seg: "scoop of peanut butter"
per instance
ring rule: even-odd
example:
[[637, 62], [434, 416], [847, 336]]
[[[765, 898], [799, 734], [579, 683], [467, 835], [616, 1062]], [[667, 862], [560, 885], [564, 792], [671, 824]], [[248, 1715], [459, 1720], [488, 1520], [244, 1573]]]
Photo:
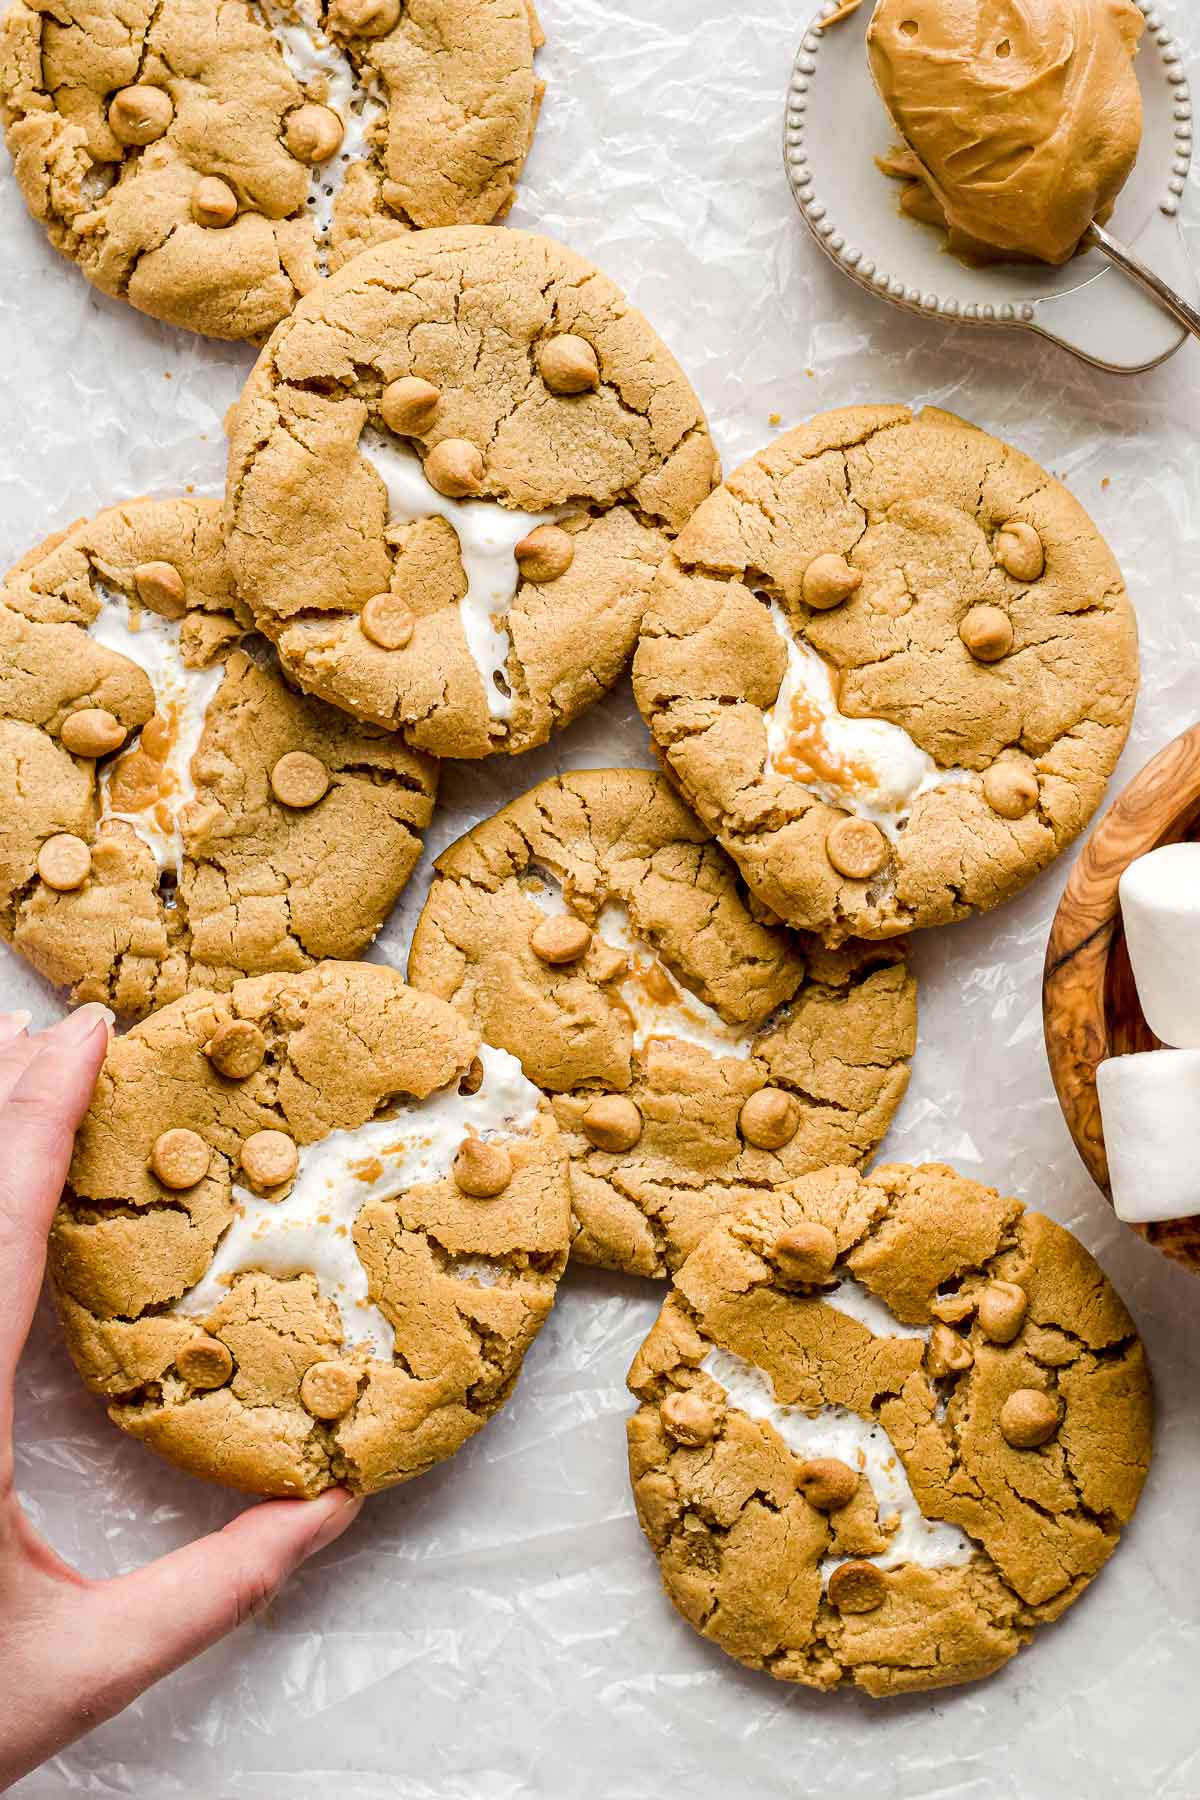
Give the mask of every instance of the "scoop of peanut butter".
[[912, 174], [916, 183], [903, 204], [918, 217], [945, 219], [952, 251], [1062, 264], [1073, 255], [1092, 220], [1106, 221], [1138, 154], [1142, 122], [1141, 98], [1133, 63], [1144, 19], [1132, 0], [879, 0], [868, 30], [869, 65], [887, 111], [916, 163], [889, 172]]

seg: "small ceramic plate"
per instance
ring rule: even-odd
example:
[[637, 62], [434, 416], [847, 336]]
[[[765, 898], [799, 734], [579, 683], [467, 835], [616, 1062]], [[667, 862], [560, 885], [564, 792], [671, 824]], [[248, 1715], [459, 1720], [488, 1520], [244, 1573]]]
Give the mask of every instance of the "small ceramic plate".
[[[845, 273], [865, 288], [909, 310], [967, 324], [1016, 326], [1048, 336], [1095, 365], [1120, 373], [1149, 369], [1171, 355], [1188, 336], [1184, 328], [1095, 250], [1060, 268], [1037, 264], [997, 264], [974, 270], [942, 250], [943, 233], [910, 219], [898, 210], [899, 184], [881, 175], [873, 161], [897, 141], [869, 72], [865, 40], [874, 0], [826, 31], [820, 22], [838, 9], [830, 0], [804, 37], [794, 63], [785, 112], [784, 163], [796, 202], [822, 249]], [[1200, 284], [1184, 250], [1177, 218], [1192, 155], [1192, 105], [1181, 55], [1155, 5], [1139, 0], [1147, 24], [1136, 64], [1145, 108], [1141, 151], [1111, 220], [1110, 231], [1194, 305], [1200, 302]]]

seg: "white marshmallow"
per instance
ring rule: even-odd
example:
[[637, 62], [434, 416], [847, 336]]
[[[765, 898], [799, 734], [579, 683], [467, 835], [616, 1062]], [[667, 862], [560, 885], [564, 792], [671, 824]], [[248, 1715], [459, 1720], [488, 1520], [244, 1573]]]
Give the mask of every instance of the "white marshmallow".
[[1151, 1029], [1162, 1042], [1177, 1048], [1200, 1048], [1200, 842], [1183, 842], [1160, 847], [1132, 861], [1120, 879], [1119, 894], [1126, 941], [1142, 1011]]
[[1103, 1124], [1114, 1210], [1127, 1223], [1144, 1223], [1200, 1214], [1200, 1158], [1196, 1150], [1196, 1127], [1200, 1114], [1200, 1050], [1169, 1049], [1112, 1057], [1101, 1063], [1097, 1071], [1097, 1088]]

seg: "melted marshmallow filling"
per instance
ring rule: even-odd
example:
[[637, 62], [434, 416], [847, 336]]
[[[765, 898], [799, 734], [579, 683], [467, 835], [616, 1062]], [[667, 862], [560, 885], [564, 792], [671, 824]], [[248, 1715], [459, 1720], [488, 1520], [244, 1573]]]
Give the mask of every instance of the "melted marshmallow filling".
[[[180, 623], [129, 603], [124, 596], [101, 587], [102, 610], [88, 628], [91, 638], [143, 668], [155, 695], [156, 717], [166, 732], [166, 755], [161, 761], [150, 756], [148, 747], [139, 739], [103, 764], [99, 780], [100, 822], [116, 818], [131, 826], [155, 857], [160, 870], [172, 872], [178, 881], [183, 865], [183, 843], [178, 821], [183, 808], [196, 796], [190, 768], [201, 739], [209, 705], [217, 693], [225, 673], [224, 664], [197, 670], [184, 665], [179, 649]], [[132, 791], [138, 804], [122, 807]]]
[[885, 720], [844, 716], [839, 707], [831, 667], [807, 643], [793, 635], [782, 609], [774, 601], [770, 608], [771, 622], [787, 648], [787, 668], [774, 706], [767, 712], [767, 770], [799, 783], [828, 805], [846, 809], [874, 823], [894, 841], [906, 822], [918, 797], [935, 788], [972, 779], [971, 772], [960, 768], [943, 769], [900, 727]]
[[479, 673], [489, 714], [500, 721], [512, 716], [514, 701], [505, 673], [512, 643], [503, 622], [513, 603], [520, 577], [514, 548], [529, 532], [562, 516], [562, 509], [533, 513], [505, 508], [493, 499], [451, 499], [440, 494], [427, 480], [417, 452], [385, 438], [381, 432], [364, 431], [358, 443], [359, 452], [381, 476], [388, 493], [388, 524], [409, 524], [434, 517], [443, 519], [456, 534], [467, 589], [458, 606], [468, 651]]
[[[515, 1056], [483, 1044], [478, 1052], [485, 1073], [479, 1090], [471, 1096], [460, 1094], [457, 1076], [449, 1086], [399, 1107], [393, 1117], [372, 1120], [353, 1130], [334, 1131], [318, 1143], [300, 1146], [298, 1171], [286, 1198], [270, 1200], [234, 1184], [235, 1213], [203, 1278], [176, 1303], [174, 1312], [188, 1316], [206, 1316], [228, 1295], [230, 1284], [238, 1274], [260, 1270], [283, 1280], [311, 1273], [321, 1294], [337, 1307], [345, 1345], [364, 1348], [381, 1361], [392, 1360], [394, 1329], [369, 1294], [367, 1274], [353, 1243], [353, 1226], [359, 1210], [368, 1200], [389, 1200], [415, 1186], [447, 1177], [464, 1138], [472, 1131], [481, 1138], [529, 1134], [536, 1120], [541, 1094], [524, 1076]], [[459, 1279], [494, 1285], [500, 1266], [490, 1259], [461, 1257], [449, 1271]]]

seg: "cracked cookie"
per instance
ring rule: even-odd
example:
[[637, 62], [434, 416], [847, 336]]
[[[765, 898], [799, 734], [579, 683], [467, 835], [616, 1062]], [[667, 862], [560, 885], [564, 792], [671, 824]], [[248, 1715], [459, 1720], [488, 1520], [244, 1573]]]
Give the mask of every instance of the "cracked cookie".
[[549, 1313], [568, 1249], [569, 1208], [564, 1151], [547, 1105], [510, 1055], [486, 1046], [453, 1009], [406, 986], [393, 969], [329, 962], [305, 973], [239, 981], [228, 994], [190, 993], [111, 1043], [51, 1234], [49, 1264], [68, 1347], [87, 1385], [106, 1399], [114, 1422], [189, 1472], [257, 1493], [309, 1496], [338, 1481], [363, 1493], [412, 1478], [455, 1452], [508, 1398], [527, 1348]]
[[663, 563], [646, 609], [634, 670], [634, 691], [665, 764], [762, 901], [781, 917], [836, 944], [852, 933], [872, 939], [965, 917], [1011, 897], [1075, 838], [1095, 811], [1128, 733], [1138, 682], [1136, 622], [1115, 561], [1087, 515], [1066, 489], [1027, 457], [945, 412], [875, 405], [821, 415], [746, 462], [699, 508]]
[[508, 211], [542, 98], [532, 61], [542, 36], [529, 0], [172, 0], [95, 0], [82, 10], [70, 0], [20, 0], [7, 11], [0, 34], [0, 112], [21, 193], [53, 244], [100, 289], [165, 322], [226, 339], [261, 339], [321, 277], [373, 243], [419, 228], [488, 222]]
[[444, 851], [413, 937], [408, 973], [413, 984], [452, 1002], [485, 1038], [518, 1056], [526, 1074], [550, 1096], [570, 1153], [575, 1258], [634, 1274], [662, 1277], [681, 1263], [716, 1218], [759, 1188], [831, 1163], [860, 1164], [878, 1147], [907, 1085], [916, 1031], [916, 983], [900, 946], [853, 943], [835, 952], [789, 932], [748, 898], [734, 867], [661, 774], [620, 769], [579, 772], [540, 784]]
[[1077, 1598], [1114, 1549], [1137, 1504], [1152, 1449], [1152, 1398], [1145, 1356], [1129, 1314], [1092, 1258], [1064, 1228], [942, 1165], [823, 1170], [755, 1198], [717, 1224], [688, 1259], [629, 1375], [639, 1407], [629, 1424], [630, 1466], [639, 1519], [657, 1555], [667, 1594], [689, 1623], [735, 1658], [779, 1678], [827, 1690], [850, 1683], [877, 1697], [960, 1683], [992, 1674]]
[[[436, 766], [396, 740], [291, 690], [231, 589], [215, 499], [134, 500], [74, 525], [33, 550], [6, 578], [0, 611], [0, 931], [47, 979], [70, 989], [72, 1000], [103, 1000], [124, 1014], [141, 1016], [194, 987], [226, 988], [241, 975], [305, 969], [325, 957], [350, 957], [367, 948], [415, 866], [436, 792]], [[235, 646], [247, 638], [260, 661]]]
[[237, 589], [300, 686], [440, 757], [477, 757], [539, 745], [612, 687], [633, 647], [647, 591], [670, 542], [719, 474], [699, 403], [671, 354], [612, 284], [578, 256], [547, 239], [509, 230], [459, 229], [413, 235], [367, 252], [304, 300], [264, 347], [232, 419], [226, 525]]

